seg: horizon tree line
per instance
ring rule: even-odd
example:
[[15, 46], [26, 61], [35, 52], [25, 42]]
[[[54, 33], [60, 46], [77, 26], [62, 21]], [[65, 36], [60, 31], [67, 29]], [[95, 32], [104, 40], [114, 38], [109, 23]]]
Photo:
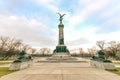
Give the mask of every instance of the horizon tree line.
[[[18, 57], [19, 53], [23, 50], [30, 54], [37, 56], [51, 56], [52, 54], [52, 50], [48, 48], [40, 48], [37, 52], [37, 49], [33, 48], [29, 45], [24, 43], [22, 40], [8, 37], [9, 36], [5, 37], [7, 36], [0, 36], [0, 60], [4, 60], [8, 59], [12, 57], [16, 57], [14, 58]], [[97, 40], [96, 45], [99, 49], [104, 51], [105, 53], [105, 55], [107, 58], [110, 57], [118, 59], [119, 58], [120, 60], [120, 41], [113, 41], [107, 42], [103, 40], [99, 41], [98, 42]], [[78, 53], [74, 52], [71, 53], [72, 56], [85, 56], [90, 57], [96, 54], [97, 54], [98, 50], [96, 47], [91, 47], [93, 48], [88, 48], [88, 50], [87, 50], [88, 52], [85, 52], [83, 48], [79, 48], [78, 51], [79, 49]]]

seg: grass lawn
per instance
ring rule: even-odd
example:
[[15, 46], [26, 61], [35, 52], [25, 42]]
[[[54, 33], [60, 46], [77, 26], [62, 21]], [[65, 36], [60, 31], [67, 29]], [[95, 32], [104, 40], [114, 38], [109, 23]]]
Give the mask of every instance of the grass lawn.
[[0, 65], [9, 64], [12, 62], [0, 62]]
[[107, 70], [107, 71], [120, 75], [120, 68], [116, 68], [115, 70]]
[[114, 64], [120, 64], [120, 62], [114, 62]]
[[0, 57], [0, 61], [12, 61], [16, 59], [17, 58], [10, 58], [6, 60], [2, 60]]
[[14, 72], [16, 71], [10, 71], [8, 67], [0, 67], [0, 77]]

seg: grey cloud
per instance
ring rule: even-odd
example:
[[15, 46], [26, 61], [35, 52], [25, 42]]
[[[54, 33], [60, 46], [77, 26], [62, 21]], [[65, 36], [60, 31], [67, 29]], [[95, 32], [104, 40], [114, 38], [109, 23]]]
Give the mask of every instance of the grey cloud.
[[80, 37], [82, 38], [76, 39], [77, 40], [67, 42], [67, 44], [71, 46], [71, 45], [76, 46], [86, 44], [91, 43], [90, 39], [84, 37]]
[[5, 19], [1, 20], [0, 21], [0, 34], [4, 36], [14, 37], [20, 39], [22, 39], [24, 43], [25, 42], [27, 44], [29, 44], [34, 47], [38, 46], [42, 47], [41, 46], [45, 47], [43, 46], [47, 47], [48, 46], [52, 46], [56, 44], [55, 35], [49, 35], [51, 34], [55, 34], [55, 31], [51, 28], [47, 27], [49, 26], [43, 25], [40, 21], [34, 20], [27, 20], [26, 18], [22, 18], [22, 19], [19, 17], [13, 16], [13, 18], [12, 18], [8, 16], [3, 16], [1, 17]]

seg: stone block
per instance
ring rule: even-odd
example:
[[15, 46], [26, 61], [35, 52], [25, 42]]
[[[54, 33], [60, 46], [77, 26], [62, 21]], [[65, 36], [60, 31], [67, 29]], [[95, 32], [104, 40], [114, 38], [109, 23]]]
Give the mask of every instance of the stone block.
[[18, 62], [14, 62], [10, 65], [9, 70], [19, 70], [27, 68], [31, 66], [33, 62], [33, 60], [28, 60], [30, 61]]
[[115, 69], [115, 65], [112, 63], [106, 62], [102, 62], [98, 61], [90, 60], [90, 65], [93, 67], [103, 69]]

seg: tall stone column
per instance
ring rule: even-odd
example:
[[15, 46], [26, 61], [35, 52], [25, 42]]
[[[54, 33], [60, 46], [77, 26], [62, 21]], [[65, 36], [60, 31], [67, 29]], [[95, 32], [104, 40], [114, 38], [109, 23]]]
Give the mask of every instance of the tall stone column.
[[64, 30], [64, 25], [63, 24], [59, 24], [58, 26], [59, 30], [59, 40], [58, 38], [59, 42], [58, 40], [58, 45], [64, 45], [64, 32], [63, 28]]

